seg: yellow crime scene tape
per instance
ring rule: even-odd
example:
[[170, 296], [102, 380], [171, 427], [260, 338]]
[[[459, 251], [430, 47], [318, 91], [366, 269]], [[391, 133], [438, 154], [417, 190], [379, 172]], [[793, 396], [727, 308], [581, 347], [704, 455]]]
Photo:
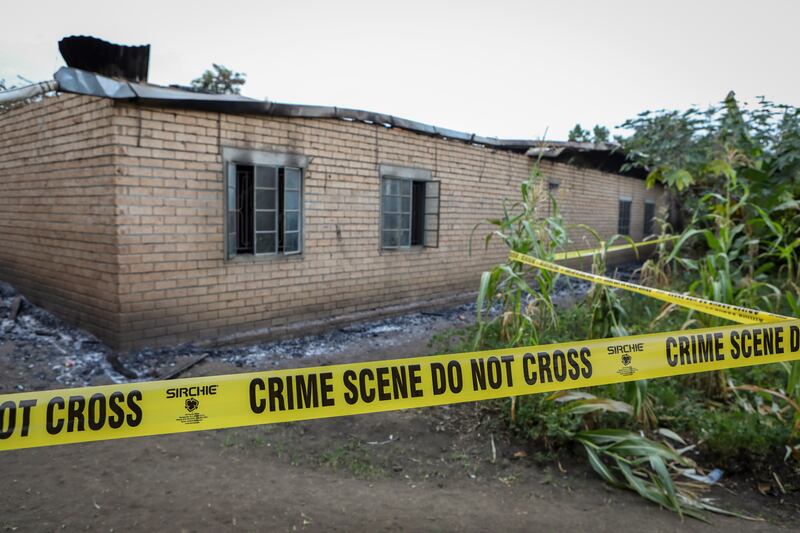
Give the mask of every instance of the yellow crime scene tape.
[[[784, 316], [738, 306], [711, 301], [691, 296], [658, 289], [619, 280], [585, 272], [546, 261], [516, 252], [512, 252], [508, 255], [511, 260], [560, 274], [637, 293], [655, 299], [667, 302], [739, 323], [754, 323], [777, 322], [791, 319]], [[633, 245], [624, 245], [630, 247]]]
[[744, 325], [567, 342], [547, 345], [283, 370], [0, 395], [0, 450], [4, 450], [255, 425], [389, 411], [482, 400], [702, 372], [800, 359], [800, 320], [721, 304], [580, 272], [514, 252], [510, 258], [532, 266], [628, 290], [733, 320]]
[[[642, 241], [638, 243], [627, 243], [618, 245], [614, 245], [606, 247], [605, 252], [610, 253], [633, 248], [645, 247], [675, 240], [679, 237], [671, 236], [648, 241]], [[559, 252], [553, 255], [553, 261], [559, 261], [571, 259], [575, 259], [593, 256], [599, 252], [598, 248]]]

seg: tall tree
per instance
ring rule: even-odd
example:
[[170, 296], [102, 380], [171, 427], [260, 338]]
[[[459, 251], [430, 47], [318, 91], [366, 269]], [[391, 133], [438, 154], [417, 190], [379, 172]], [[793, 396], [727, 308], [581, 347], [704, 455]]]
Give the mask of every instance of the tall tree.
[[240, 94], [241, 88], [245, 83], [247, 74], [233, 71], [222, 65], [216, 64], [212, 64], [212, 69], [208, 69], [198, 78], [192, 80], [191, 85], [195, 90], [217, 94]]
[[590, 132], [587, 130], [582, 128], [581, 124], [576, 124], [574, 128], [568, 133], [568, 141], [573, 142], [591, 142]]
[[609, 141], [610, 134], [609, 129], [601, 125], [595, 125], [593, 129], [593, 142], [598, 143], [605, 142]]
[[[729, 184], [735, 183], [746, 191], [741, 199], [734, 196], [733, 201], [747, 201], [735, 214], [740, 222], [748, 224], [754, 208], [747, 212], [746, 206], [770, 207], [772, 216], [780, 226], [773, 226], [787, 235], [800, 234], [800, 109], [794, 106], [777, 104], [761, 98], [755, 105], [742, 105], [731, 91], [723, 101], [704, 110], [693, 107], [684, 111], [674, 110], [646, 111], [620, 126], [633, 133], [619, 140], [629, 157], [628, 166], [645, 168], [648, 172], [647, 185], [661, 183], [672, 193], [675, 201], [673, 216], [682, 214], [689, 220], [704, 198], [730, 197]], [[799, 238], [796, 250], [800, 250]]]
[[568, 140], [572, 142], [592, 142], [597, 143], [609, 141], [610, 133], [608, 129], [601, 125], [595, 125], [592, 131], [583, 128], [580, 124], [576, 124], [572, 130], [568, 134]]

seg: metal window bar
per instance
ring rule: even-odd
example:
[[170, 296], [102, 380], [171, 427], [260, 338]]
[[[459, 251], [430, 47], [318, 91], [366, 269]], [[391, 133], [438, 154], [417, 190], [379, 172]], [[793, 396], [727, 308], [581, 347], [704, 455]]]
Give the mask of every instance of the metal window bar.
[[253, 226], [252, 205], [254, 171], [253, 167], [248, 166], [244, 168], [237, 166], [236, 177], [237, 196], [236, 201], [236, 218], [237, 244], [237, 253], [253, 253]]

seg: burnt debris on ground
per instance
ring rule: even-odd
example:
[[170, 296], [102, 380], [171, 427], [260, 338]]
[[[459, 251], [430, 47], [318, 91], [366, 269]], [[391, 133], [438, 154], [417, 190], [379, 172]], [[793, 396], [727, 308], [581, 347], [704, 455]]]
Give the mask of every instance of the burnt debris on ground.
[[[474, 320], [476, 306], [472, 303], [432, 312], [420, 312], [363, 323], [355, 324], [325, 333], [284, 340], [229, 347], [211, 348], [190, 343], [162, 348], [147, 348], [120, 355], [93, 335], [61, 320], [49, 312], [30, 303], [9, 284], [0, 282], [0, 369], [8, 378], [0, 386], [0, 393], [46, 389], [55, 386], [74, 387], [153, 379], [166, 376], [202, 358], [253, 370], [273, 367], [286, 360], [326, 355], [346, 354], [366, 344], [372, 349], [385, 351], [393, 346], [407, 343], [410, 335], [428, 338], [434, 331], [470, 324]], [[587, 292], [591, 284], [585, 281], [562, 277], [557, 281], [553, 297], [556, 304], [570, 305]], [[620, 279], [635, 280], [637, 264], [633, 263], [618, 267], [609, 274]]]

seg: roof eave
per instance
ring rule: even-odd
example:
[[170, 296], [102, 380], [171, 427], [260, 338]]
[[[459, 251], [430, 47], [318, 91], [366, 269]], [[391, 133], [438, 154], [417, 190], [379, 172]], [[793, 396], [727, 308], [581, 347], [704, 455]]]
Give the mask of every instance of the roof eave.
[[363, 122], [401, 129], [419, 134], [446, 139], [451, 139], [495, 149], [524, 153], [530, 157], [556, 159], [570, 153], [621, 153], [620, 146], [610, 143], [583, 143], [487, 137], [431, 125], [391, 115], [362, 110], [325, 106], [290, 104], [253, 99], [239, 95], [225, 95], [196, 92], [174, 87], [167, 87], [112, 78], [90, 72], [63, 66], [55, 75], [61, 91], [147, 105], [238, 114], [254, 114], [298, 118], [315, 118], [338, 119]]

